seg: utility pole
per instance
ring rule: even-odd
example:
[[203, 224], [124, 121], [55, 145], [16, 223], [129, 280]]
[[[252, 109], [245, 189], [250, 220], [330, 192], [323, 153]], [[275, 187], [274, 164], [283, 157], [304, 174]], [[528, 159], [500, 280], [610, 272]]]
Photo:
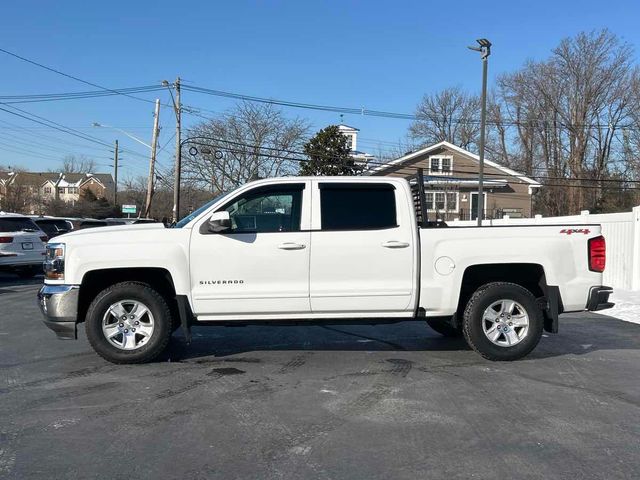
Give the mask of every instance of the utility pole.
[[490, 52], [491, 42], [486, 39], [478, 39], [477, 43], [481, 46], [477, 47], [468, 47], [469, 49], [480, 52], [483, 65], [482, 91], [481, 104], [481, 127], [479, 149], [479, 173], [478, 194], [477, 217], [477, 225], [482, 227], [482, 222], [484, 210], [483, 181], [484, 169], [485, 134], [486, 128], [486, 107], [487, 85], [487, 79], [488, 59]]
[[155, 105], [154, 123], [151, 147], [151, 152], [148, 182], [144, 216], [149, 218], [153, 192], [153, 188], [157, 143], [159, 132], [159, 122], [160, 104], [160, 100], [157, 98]]
[[114, 159], [114, 204], [117, 208], [118, 202], [117, 198], [118, 190], [118, 161], [119, 147], [118, 140], [115, 140]]
[[172, 218], [172, 220], [175, 224], [180, 218], [180, 195], [181, 173], [181, 110], [180, 87], [180, 77], [178, 76], [174, 85], [176, 92], [174, 103], [174, 109], [176, 117], [176, 144], [175, 161], [174, 184], [174, 192]]

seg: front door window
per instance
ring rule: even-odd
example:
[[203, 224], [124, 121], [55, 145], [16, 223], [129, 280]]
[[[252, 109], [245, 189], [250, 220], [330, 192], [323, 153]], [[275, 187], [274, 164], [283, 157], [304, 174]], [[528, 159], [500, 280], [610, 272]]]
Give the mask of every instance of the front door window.
[[302, 188], [294, 186], [276, 190], [272, 189], [265, 190], [255, 189], [235, 200], [224, 208], [230, 215], [232, 226], [231, 230], [225, 233], [257, 233], [280, 232], [292, 232], [300, 230], [302, 194]]

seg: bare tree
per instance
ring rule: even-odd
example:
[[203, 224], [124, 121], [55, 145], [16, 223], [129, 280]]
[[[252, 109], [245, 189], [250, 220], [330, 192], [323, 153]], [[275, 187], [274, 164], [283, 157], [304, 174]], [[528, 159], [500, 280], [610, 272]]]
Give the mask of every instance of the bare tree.
[[632, 65], [633, 55], [631, 47], [606, 30], [580, 34], [575, 37], [563, 39], [547, 60], [527, 63], [518, 71], [499, 77], [494, 102], [489, 111], [490, 131], [489, 152], [495, 159], [533, 176], [539, 175], [543, 183], [548, 183], [537, 198], [541, 211], [548, 214], [574, 213], [585, 208], [596, 210], [613, 207], [615, 202], [606, 197], [620, 197], [619, 192], [611, 188], [613, 181], [624, 181], [630, 173], [629, 165], [640, 151], [625, 127], [640, 120], [638, 105], [638, 69]]
[[65, 156], [62, 162], [61, 169], [63, 173], [95, 173], [97, 166], [96, 161], [84, 155], [72, 155], [74, 154]]
[[451, 87], [432, 95], [426, 95], [418, 106], [416, 112], [416, 119], [411, 125], [409, 130], [411, 137], [423, 144], [430, 144], [442, 141], [447, 141], [466, 149], [474, 147], [477, 141], [480, 129], [480, 102], [477, 96], [466, 93], [459, 87]]
[[309, 131], [309, 123], [301, 118], [287, 119], [277, 108], [270, 104], [256, 104], [245, 102], [239, 104], [220, 118], [206, 121], [189, 130], [188, 137], [201, 137], [192, 144], [187, 144], [183, 156], [183, 168], [185, 183], [207, 188], [213, 192], [221, 192], [230, 190], [243, 184], [252, 179], [295, 174], [298, 169], [298, 162], [294, 159], [302, 157], [301, 152]]

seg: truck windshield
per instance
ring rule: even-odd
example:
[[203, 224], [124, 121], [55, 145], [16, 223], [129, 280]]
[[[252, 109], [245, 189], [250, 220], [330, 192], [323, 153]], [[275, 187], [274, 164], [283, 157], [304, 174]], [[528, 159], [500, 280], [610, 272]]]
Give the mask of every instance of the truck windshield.
[[189, 214], [176, 223], [172, 228], [181, 228], [183, 227], [201, 214], [214, 204], [223, 198], [227, 196], [231, 192], [227, 192], [229, 193], [222, 194], [215, 197], [211, 200]]

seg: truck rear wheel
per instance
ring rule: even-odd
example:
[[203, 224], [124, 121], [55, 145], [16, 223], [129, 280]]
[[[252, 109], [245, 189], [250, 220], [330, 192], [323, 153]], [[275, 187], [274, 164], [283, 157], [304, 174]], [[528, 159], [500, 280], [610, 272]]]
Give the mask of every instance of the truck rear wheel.
[[472, 295], [464, 311], [463, 328], [463, 334], [469, 346], [485, 358], [496, 361], [508, 361], [520, 359], [532, 351], [539, 342], [542, 335], [544, 321], [542, 313], [533, 294], [520, 285], [504, 282], [496, 282], [487, 284], [481, 287]]
[[89, 306], [86, 317], [85, 326], [88, 339], [94, 350], [107, 361], [118, 364], [141, 363], [152, 361], [165, 350], [172, 332], [172, 318], [170, 309], [160, 294], [147, 284], [136, 282], [122, 282], [109, 287], [98, 294]]

